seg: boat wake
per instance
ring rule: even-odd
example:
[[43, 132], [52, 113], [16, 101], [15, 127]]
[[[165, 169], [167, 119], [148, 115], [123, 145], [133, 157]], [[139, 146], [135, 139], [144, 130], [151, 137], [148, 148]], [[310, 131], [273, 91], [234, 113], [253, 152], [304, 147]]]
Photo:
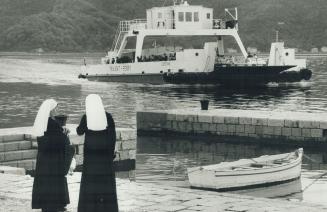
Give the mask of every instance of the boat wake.
[[77, 79], [76, 75], [80, 70], [80, 66], [76, 65], [66, 64], [62, 64], [48, 63], [36, 60], [12, 59], [0, 59], [0, 82], [12, 83], [19, 82], [26, 82], [38, 84], [61, 85], [80, 84], [85, 81]]

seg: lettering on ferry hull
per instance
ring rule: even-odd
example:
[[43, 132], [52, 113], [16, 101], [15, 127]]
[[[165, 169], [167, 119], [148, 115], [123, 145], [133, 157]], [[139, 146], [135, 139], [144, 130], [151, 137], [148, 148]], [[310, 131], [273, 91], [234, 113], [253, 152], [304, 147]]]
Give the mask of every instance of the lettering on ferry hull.
[[121, 71], [128, 72], [126, 71], [131, 71], [131, 66], [129, 65], [119, 65], [115, 66], [110, 66], [110, 71], [116, 72]]
[[166, 61], [163, 61], [161, 64], [161, 66], [170, 66], [170, 62]]

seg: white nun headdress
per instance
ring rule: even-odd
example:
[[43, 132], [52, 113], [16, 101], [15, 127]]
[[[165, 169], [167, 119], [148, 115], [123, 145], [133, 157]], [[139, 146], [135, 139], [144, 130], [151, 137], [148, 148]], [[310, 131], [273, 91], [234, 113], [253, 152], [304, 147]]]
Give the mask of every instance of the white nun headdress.
[[106, 115], [102, 101], [99, 95], [93, 94], [91, 94], [86, 97], [85, 105], [86, 107], [87, 129], [95, 131], [99, 131], [103, 130], [107, 128], [107, 120]]
[[35, 136], [43, 136], [45, 131], [47, 130], [48, 120], [51, 111], [56, 108], [57, 104], [57, 102], [53, 99], [46, 99], [41, 105], [38, 112], [34, 122], [33, 130], [32, 134]]

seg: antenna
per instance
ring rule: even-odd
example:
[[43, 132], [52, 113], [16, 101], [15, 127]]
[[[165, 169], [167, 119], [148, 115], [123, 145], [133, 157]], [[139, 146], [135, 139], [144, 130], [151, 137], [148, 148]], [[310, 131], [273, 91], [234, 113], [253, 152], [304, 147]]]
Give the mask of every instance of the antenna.
[[279, 26], [286, 24], [283, 22], [279, 22], [277, 23], [277, 29], [276, 27], [275, 33], [276, 31], [275, 39], [276, 37], [276, 42], [279, 42], [279, 33], [280, 27], [278, 27]]

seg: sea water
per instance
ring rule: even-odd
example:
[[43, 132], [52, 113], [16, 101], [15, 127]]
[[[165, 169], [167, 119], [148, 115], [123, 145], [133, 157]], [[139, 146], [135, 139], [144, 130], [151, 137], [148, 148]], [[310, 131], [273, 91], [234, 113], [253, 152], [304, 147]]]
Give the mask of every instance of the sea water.
[[[0, 128], [27, 126], [32, 126], [39, 106], [46, 98], [55, 98], [59, 103], [59, 112], [69, 115], [69, 123], [78, 123], [85, 109], [85, 97], [92, 93], [97, 93], [102, 97], [105, 108], [108, 112], [112, 113], [117, 126], [124, 127], [136, 128], [136, 111], [143, 110], [161, 110], [183, 108], [200, 108], [199, 100], [205, 98], [210, 101], [209, 108], [217, 108], [286, 111], [297, 111], [323, 113], [327, 112], [327, 57], [308, 57], [308, 68], [313, 70], [312, 79], [308, 82], [293, 83], [280, 85], [270, 84], [265, 87], [254, 89], [227, 88], [216, 86], [182, 85], [161, 85], [90, 82], [84, 79], [78, 79], [81, 65], [98, 63], [100, 54], [70, 54], [34, 55], [0, 54]], [[136, 180], [148, 183], [157, 183], [174, 186], [187, 187], [186, 167], [204, 165], [246, 158], [256, 157], [265, 154], [276, 154], [294, 150], [295, 148], [278, 146], [227, 144], [220, 141], [209, 141], [205, 139], [169, 137], [138, 137], [136, 164]], [[307, 157], [303, 160], [303, 171], [301, 180], [278, 186], [262, 189], [241, 191], [237, 193], [259, 196], [267, 195], [267, 197], [284, 198], [294, 201], [304, 201], [327, 205], [327, 189], [325, 173], [327, 173], [327, 158], [326, 149], [303, 149]]]

